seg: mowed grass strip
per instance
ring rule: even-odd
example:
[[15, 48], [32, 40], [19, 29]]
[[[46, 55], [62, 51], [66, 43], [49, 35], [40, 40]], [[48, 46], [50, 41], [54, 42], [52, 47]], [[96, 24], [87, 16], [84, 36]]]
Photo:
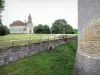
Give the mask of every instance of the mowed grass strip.
[[73, 48], [75, 48], [76, 44], [76, 43], [74, 40], [73, 42], [62, 45], [55, 48], [54, 51], [49, 51], [51, 52], [45, 51], [43, 51], [28, 57], [25, 57], [25, 58], [12, 63], [6, 65], [0, 66], [0, 75], [72, 75], [74, 67], [75, 58], [75, 54], [76, 54]]
[[8, 34], [10, 35], [0, 36], [0, 47], [6, 47], [10, 46], [23, 45], [31, 43], [34, 43], [42, 41], [53, 40], [54, 38], [55, 36], [56, 38], [56, 34]]
[[31, 43], [35, 43], [43, 41], [52, 40], [53, 40], [59, 37], [59, 35], [65, 35], [70, 37], [79, 35], [77, 34], [8, 34], [10, 35], [0, 36], [0, 48], [4, 47], [15, 46], [19, 45], [23, 45]]
[[54, 36], [56, 34], [8, 34], [10, 35], [0, 36], [0, 41], [5, 40], [3, 41], [13, 40], [13, 38], [16, 40], [25, 39], [29, 39], [29, 37], [32, 38], [39, 38], [41, 36], [45, 37], [48, 36]]

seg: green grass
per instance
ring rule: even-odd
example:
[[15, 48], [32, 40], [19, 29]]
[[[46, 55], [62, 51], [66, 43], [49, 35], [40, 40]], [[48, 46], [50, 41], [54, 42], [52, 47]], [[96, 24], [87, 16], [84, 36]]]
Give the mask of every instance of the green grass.
[[54, 36], [55, 34], [50, 35], [52, 34], [8, 34], [10, 35], [0, 36], [0, 40], [7, 40], [5, 41], [10, 40], [12, 40], [14, 37], [15, 40], [24, 39], [28, 39], [29, 37], [32, 38], [39, 38], [40, 36], [44, 36], [42, 37], [47, 36]]
[[22, 45], [32, 43], [43, 41], [47, 40], [51, 40], [55, 38], [54, 37], [57, 35], [53, 34], [8, 34], [10, 35], [0, 36], [0, 47], [5, 47], [9, 46]]
[[54, 49], [54, 51], [46, 52], [48, 51], [43, 51], [39, 53], [33, 55], [17, 61], [6, 65], [1, 66], [0, 69], [0, 75], [72, 75], [74, 66], [75, 58], [75, 51], [72, 49], [75, 48], [76, 44], [76, 43], [74, 40], [73, 42], [59, 46]]
[[[52, 40], [56, 38], [58, 34], [8, 34], [10, 35], [0, 36], [0, 47], [6, 47], [10, 46], [23, 45], [31, 43], [34, 43], [42, 41]], [[65, 34], [70, 37], [73, 36], [77, 36], [77, 34]]]

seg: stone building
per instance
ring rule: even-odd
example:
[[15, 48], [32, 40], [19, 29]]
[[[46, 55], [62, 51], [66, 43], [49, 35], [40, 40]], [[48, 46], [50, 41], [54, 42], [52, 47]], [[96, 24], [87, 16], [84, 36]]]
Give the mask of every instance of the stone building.
[[32, 18], [30, 14], [28, 17], [28, 21], [26, 22], [27, 21], [23, 22], [18, 20], [13, 22], [14, 23], [10, 24], [10, 33], [33, 33], [33, 30], [34, 26], [32, 22]]

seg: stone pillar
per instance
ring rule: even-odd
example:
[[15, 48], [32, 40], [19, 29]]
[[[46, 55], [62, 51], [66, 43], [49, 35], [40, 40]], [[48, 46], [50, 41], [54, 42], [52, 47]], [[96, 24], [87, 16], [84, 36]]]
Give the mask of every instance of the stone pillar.
[[74, 74], [72, 75], [100, 75], [100, 19], [99, 21], [100, 17], [100, 0], [78, 0], [78, 23], [79, 33], [78, 44], [78, 48], [76, 56], [76, 61], [75, 65]]

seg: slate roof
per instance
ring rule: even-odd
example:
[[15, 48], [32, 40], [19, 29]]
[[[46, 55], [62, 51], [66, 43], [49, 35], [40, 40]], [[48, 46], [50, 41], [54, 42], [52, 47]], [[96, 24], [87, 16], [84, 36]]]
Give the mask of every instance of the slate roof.
[[26, 23], [25, 23], [19, 20], [15, 21], [11, 24], [9, 25], [12, 26], [26, 26], [28, 24]]

